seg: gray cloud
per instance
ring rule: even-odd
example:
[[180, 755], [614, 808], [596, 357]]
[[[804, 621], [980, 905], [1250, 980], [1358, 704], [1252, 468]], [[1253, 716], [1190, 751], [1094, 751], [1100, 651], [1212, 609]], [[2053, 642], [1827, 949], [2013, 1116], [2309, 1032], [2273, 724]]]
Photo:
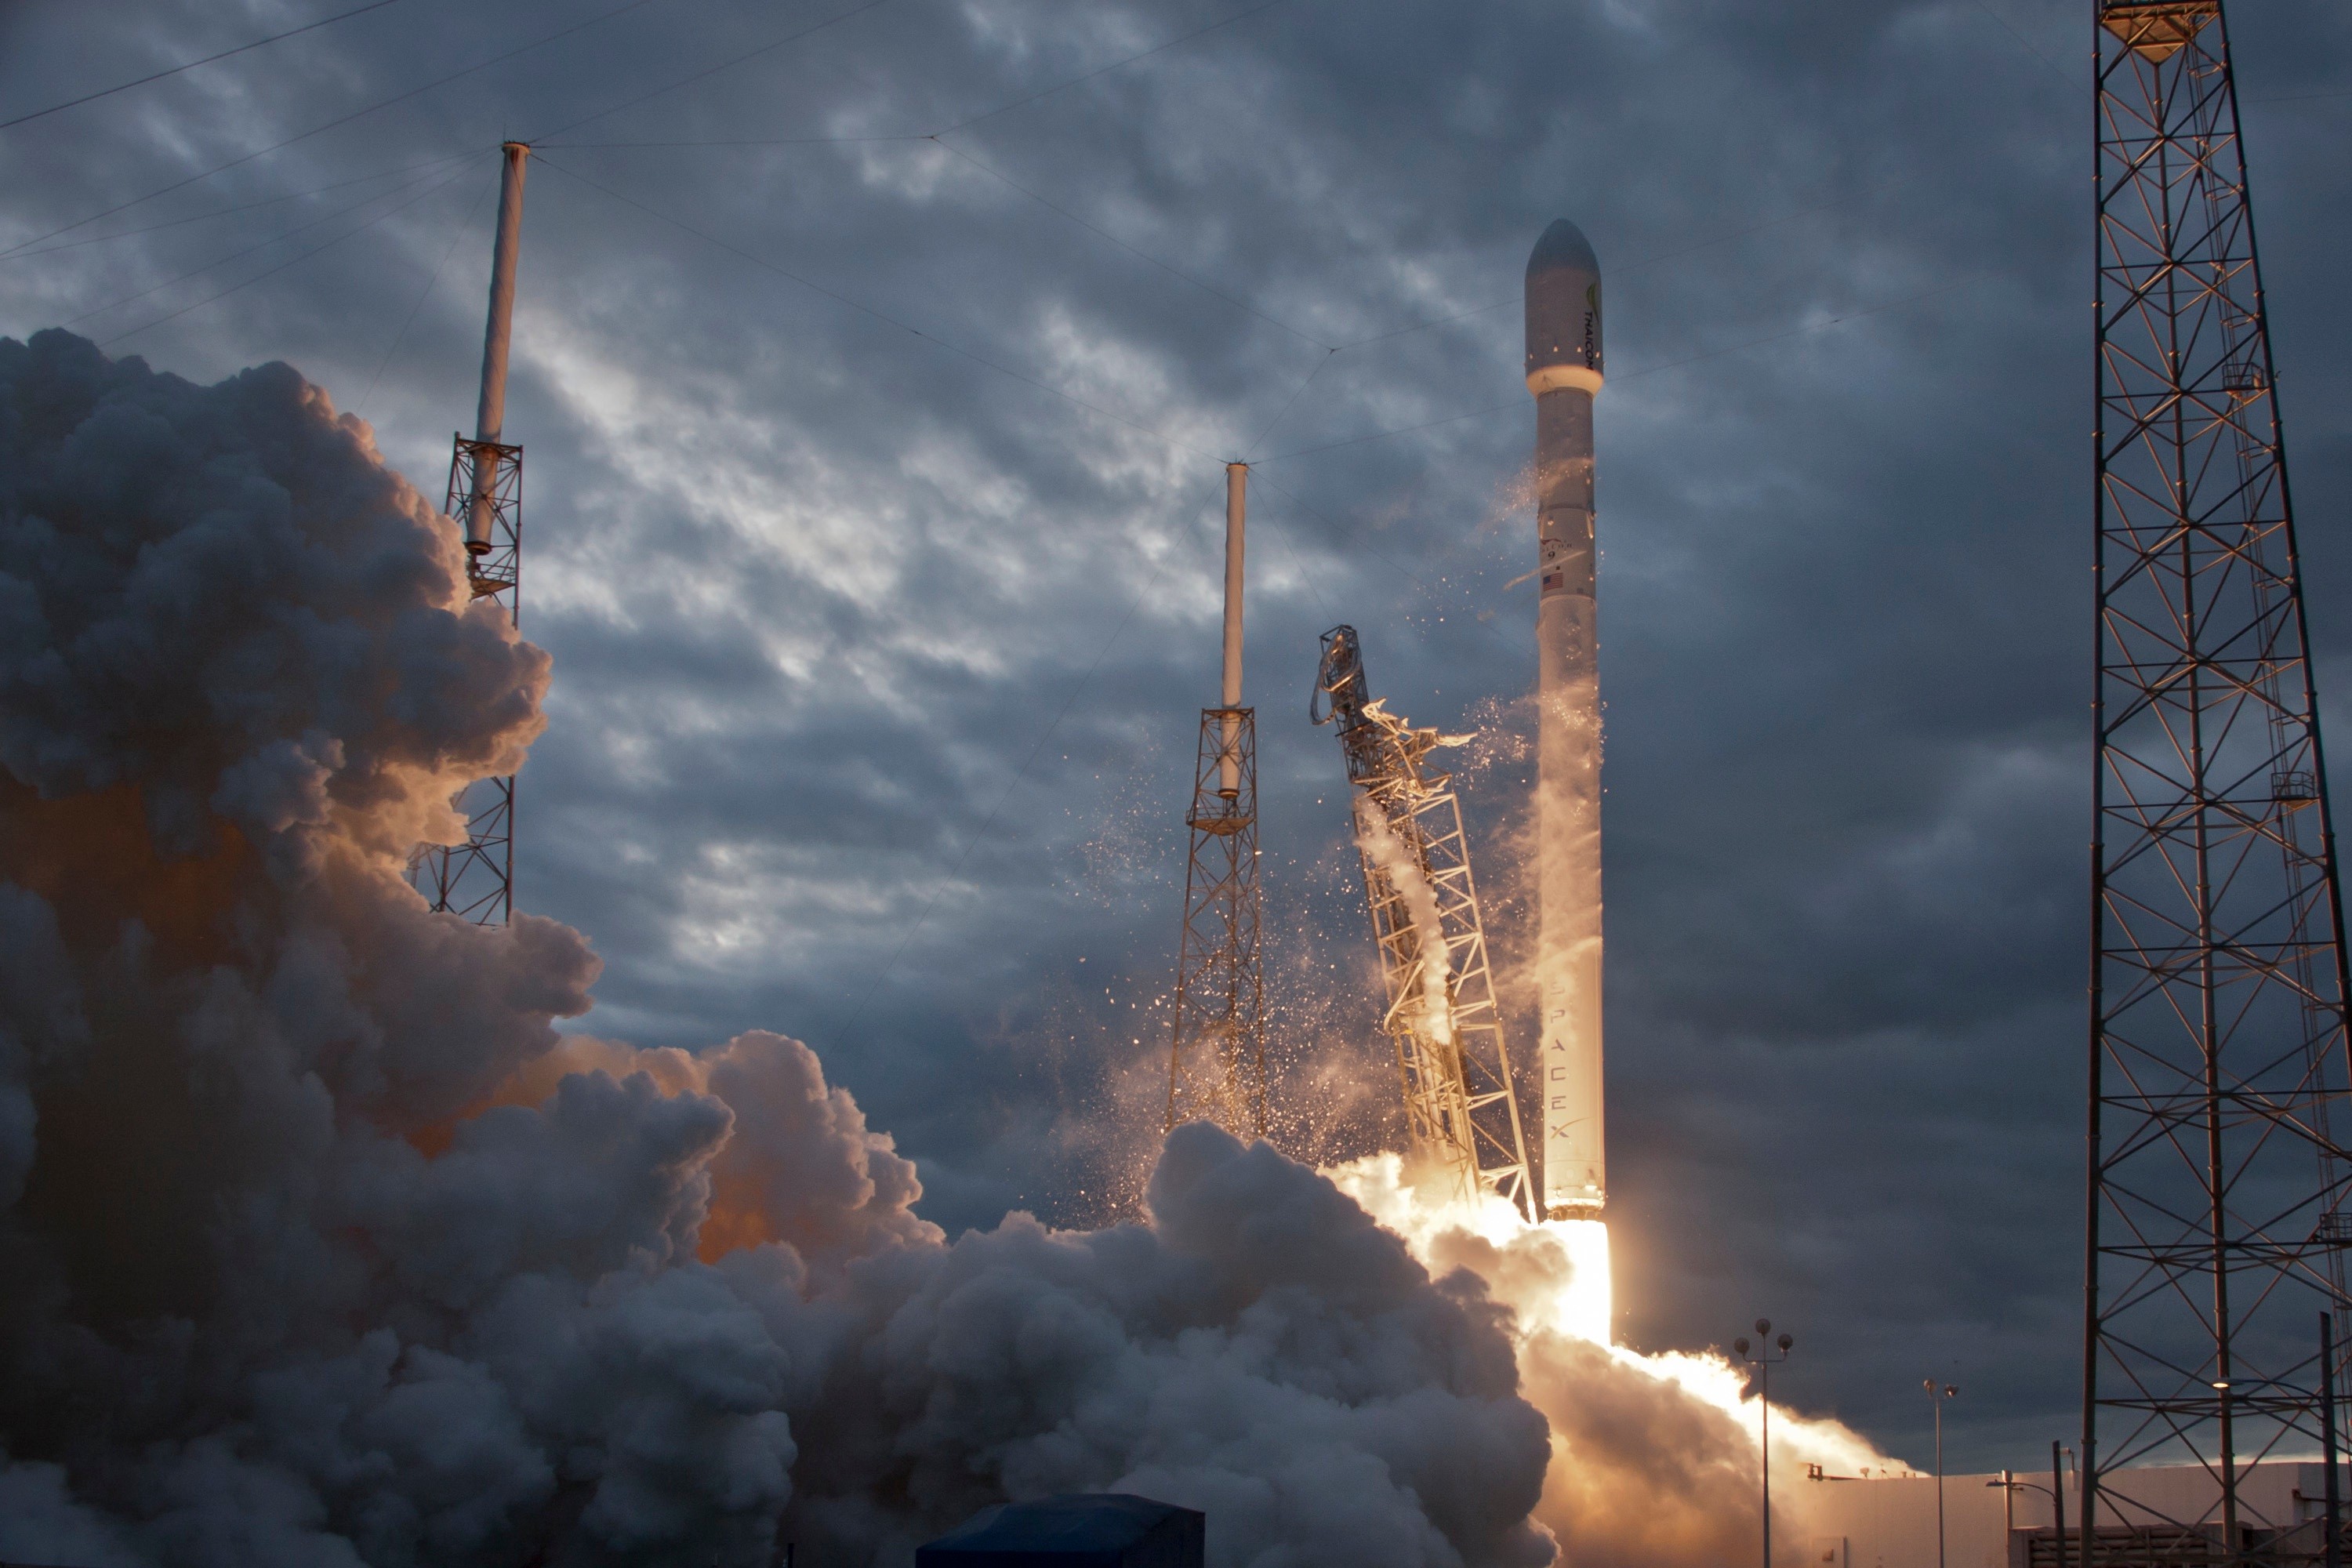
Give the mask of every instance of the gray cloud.
[[[1270, 910], [1337, 969], [1286, 973], [1296, 1004], [1368, 1007], [1330, 742], [1293, 719], [1323, 626], [1354, 621], [1396, 707], [1432, 722], [1520, 693], [1529, 674], [1517, 476], [1527, 441], [1509, 307], [1328, 354], [1327, 347], [1510, 300], [1532, 236], [1563, 212], [1595, 236], [1612, 282], [1612, 382], [1601, 405], [1613, 1110], [1628, 1331], [1644, 1343], [1705, 1343], [1766, 1310], [1804, 1337], [1791, 1394], [1916, 1447], [1923, 1366], [1970, 1386], [1955, 1453], [1998, 1465], [2069, 1423], [2087, 679], [2083, 16], [2019, 5], [1496, 6], [1464, 15], [1292, 0], [959, 131], [938, 143], [549, 149], [531, 183], [511, 428], [529, 444], [530, 635], [554, 655], [550, 731], [523, 773], [521, 904], [598, 934], [600, 1031], [680, 1046], [777, 1025], [805, 1036], [932, 1176], [927, 1211], [954, 1228], [1139, 1183], [1133, 1142], [1092, 1128], [1104, 1090], [1149, 1069], [1153, 1040], [1127, 1007], [1165, 984], [1192, 712], [1212, 691], [1216, 462], [1258, 445], [1251, 679], [1263, 732]], [[665, 0], [55, 241], [159, 222], [478, 149], [447, 187], [366, 185], [0, 265], [0, 319], [16, 335], [89, 311], [382, 189], [379, 202], [79, 325], [103, 341], [253, 275], [250, 286], [118, 343], [202, 382], [283, 357], [362, 410], [420, 489], [436, 491], [477, 361], [491, 142], [561, 126], [821, 19], [824, 13]], [[553, 141], [678, 142], [933, 132], [1234, 13], [1197, 5], [1094, 8], [898, 0]], [[13, 244], [572, 24], [575, 14], [410, 2], [253, 58], [10, 132]], [[2347, 37], [2336, 18], [2243, 8], [2232, 16], [2324, 681], [2347, 668], [2337, 616], [2352, 564], [2326, 528], [2351, 486], [2332, 163]], [[138, 7], [105, 31], [37, 4], [11, 14], [0, 102], [39, 104], [269, 29], [280, 16]], [[303, 731], [242, 777], [250, 812], [302, 812]], [[1516, 784], [1497, 768], [1470, 803], [1499, 899]], [[876, 319], [589, 188], [589, 179], [928, 335]], [[421, 192], [417, 204], [280, 273], [262, 271]], [[1397, 438], [1303, 451], [1495, 406]]]

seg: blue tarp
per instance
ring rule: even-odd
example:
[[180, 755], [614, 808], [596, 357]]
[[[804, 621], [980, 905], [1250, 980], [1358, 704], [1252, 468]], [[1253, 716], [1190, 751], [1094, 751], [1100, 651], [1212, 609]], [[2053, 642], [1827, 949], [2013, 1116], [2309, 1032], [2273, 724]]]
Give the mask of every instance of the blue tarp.
[[986, 1508], [947, 1534], [918, 1549], [915, 1568], [1202, 1568], [1204, 1516], [1202, 1512], [1126, 1494], [1075, 1494]]

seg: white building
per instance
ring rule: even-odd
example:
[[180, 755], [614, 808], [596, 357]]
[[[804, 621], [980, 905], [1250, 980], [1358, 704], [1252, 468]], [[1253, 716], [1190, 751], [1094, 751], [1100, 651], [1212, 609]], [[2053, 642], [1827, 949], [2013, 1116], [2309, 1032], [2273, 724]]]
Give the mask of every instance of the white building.
[[[1773, 1568], [1937, 1568], [1937, 1482], [1932, 1477], [1811, 1479], [1797, 1489], [1775, 1486]], [[2104, 1478], [2099, 1513], [2099, 1568], [2137, 1568], [2143, 1563], [2185, 1568], [2222, 1561], [2218, 1483], [2202, 1466], [2173, 1466], [2126, 1470]], [[2052, 1477], [2046, 1470], [2000, 1475], [1948, 1475], [1943, 1479], [1945, 1568], [2057, 1568], [2062, 1560], [2053, 1529]], [[2317, 1462], [2282, 1460], [2242, 1467], [2238, 1486], [2242, 1546], [2281, 1564], [2317, 1563], [2323, 1542], [2325, 1468]], [[2070, 1471], [2063, 1480], [2068, 1539], [2063, 1561], [2072, 1568], [2081, 1568], [2079, 1477]], [[2343, 1510], [2352, 1517], [2352, 1479], [2338, 1464]]]

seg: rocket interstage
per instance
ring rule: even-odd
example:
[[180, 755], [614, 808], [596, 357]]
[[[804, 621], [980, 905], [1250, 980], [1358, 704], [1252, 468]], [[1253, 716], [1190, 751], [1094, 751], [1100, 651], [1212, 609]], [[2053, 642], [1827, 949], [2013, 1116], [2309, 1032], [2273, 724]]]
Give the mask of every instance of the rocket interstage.
[[1574, 224], [1559, 219], [1544, 231], [1528, 260], [1525, 287], [1527, 380], [1538, 406], [1534, 474], [1538, 508], [1538, 971], [1545, 1215], [1557, 1219], [1596, 1217], [1606, 1204], [1603, 1101], [1601, 725], [1597, 665], [1593, 405], [1603, 381], [1600, 270], [1591, 245]]

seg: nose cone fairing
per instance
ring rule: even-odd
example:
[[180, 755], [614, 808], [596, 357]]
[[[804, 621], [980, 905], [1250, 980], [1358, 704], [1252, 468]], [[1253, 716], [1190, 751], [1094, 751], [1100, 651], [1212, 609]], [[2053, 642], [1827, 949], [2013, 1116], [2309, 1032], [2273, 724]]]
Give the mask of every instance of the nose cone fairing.
[[1603, 371], [1600, 266], [1589, 240], [1574, 224], [1563, 219], [1553, 222], [1539, 238], [1530, 257], [1526, 272], [1526, 371], [1531, 379], [1552, 367], [1573, 367], [1598, 374]]

